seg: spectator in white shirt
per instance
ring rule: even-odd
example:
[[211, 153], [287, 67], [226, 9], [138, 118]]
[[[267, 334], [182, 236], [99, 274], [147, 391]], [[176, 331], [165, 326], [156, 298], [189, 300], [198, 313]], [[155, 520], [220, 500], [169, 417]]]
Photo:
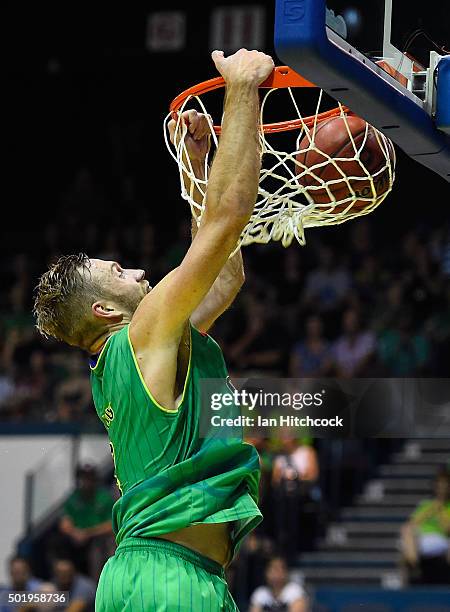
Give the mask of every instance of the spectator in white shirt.
[[282, 557], [273, 557], [268, 563], [266, 570], [266, 586], [258, 587], [251, 596], [250, 607], [249, 612], [307, 612], [308, 608], [308, 604], [306, 595], [302, 587], [297, 583], [289, 580], [288, 568], [286, 563]]

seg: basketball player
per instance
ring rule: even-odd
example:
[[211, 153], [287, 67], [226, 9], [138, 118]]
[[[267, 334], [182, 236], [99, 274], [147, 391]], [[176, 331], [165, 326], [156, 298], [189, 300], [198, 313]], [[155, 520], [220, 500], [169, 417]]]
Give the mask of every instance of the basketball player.
[[[96, 612], [173, 612], [184, 611], [208, 612], [237, 610], [224, 579], [224, 571], [245, 536], [262, 518], [256, 503], [260, 463], [255, 449], [237, 436], [202, 436], [198, 429], [201, 408], [200, 385], [201, 379], [221, 379], [220, 388], [226, 389], [227, 372], [220, 348], [205, 332], [232, 301], [244, 280], [240, 257], [227, 261], [251, 215], [256, 200], [260, 167], [258, 124], [258, 87], [275, 67], [271, 58], [261, 52], [242, 50], [226, 58], [221, 51], [213, 51], [212, 59], [227, 84], [221, 140], [211, 169], [202, 222], [182, 263], [152, 289], [141, 270], [124, 269], [116, 262], [90, 259], [82, 255], [62, 257], [41, 278], [36, 292], [35, 309], [39, 331], [90, 352], [92, 389], [96, 411], [108, 430], [118, 484], [123, 494], [113, 508], [113, 525], [118, 546], [115, 556], [107, 561], [98, 584]], [[189, 123], [188, 148], [199, 174], [208, 148], [205, 118], [195, 113], [186, 116]]]

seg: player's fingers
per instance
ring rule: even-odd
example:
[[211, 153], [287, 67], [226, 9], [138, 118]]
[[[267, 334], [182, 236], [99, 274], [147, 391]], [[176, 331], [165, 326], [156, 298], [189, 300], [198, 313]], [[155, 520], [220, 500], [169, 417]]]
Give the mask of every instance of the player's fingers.
[[167, 125], [171, 142], [174, 143], [175, 138], [176, 136], [178, 141], [181, 136], [182, 130], [182, 126], [179, 120], [177, 120], [171, 119]]
[[192, 135], [195, 131], [197, 126], [198, 120], [198, 113], [195, 109], [191, 109], [182, 113], [182, 120], [184, 124], [187, 128], [189, 133]]
[[224, 52], [220, 50], [214, 50], [211, 55], [211, 56], [216, 67], [219, 72], [221, 72], [221, 68], [223, 67], [225, 60], [224, 56]]
[[[212, 121], [210, 116], [203, 114], [199, 114], [198, 119], [198, 123], [195, 132], [194, 137], [197, 139], [201, 139], [206, 135], [210, 133], [210, 128], [209, 121]], [[210, 118], [208, 122], [208, 117]]]
[[194, 109], [192, 109], [183, 113], [183, 119], [188, 128], [188, 130], [192, 137], [197, 140], [201, 139], [209, 131], [208, 126], [208, 121], [205, 114], [199, 112]]
[[178, 121], [172, 119], [168, 124], [168, 128], [169, 134], [171, 137], [171, 139], [174, 135], [177, 128]]
[[171, 119], [168, 124], [167, 126], [168, 128], [170, 138], [173, 139], [174, 131], [175, 131], [176, 121], [173, 119]]
[[199, 115], [197, 111], [196, 110], [192, 110], [189, 114], [189, 125], [188, 127], [190, 135], [194, 135], [198, 127], [199, 119]]

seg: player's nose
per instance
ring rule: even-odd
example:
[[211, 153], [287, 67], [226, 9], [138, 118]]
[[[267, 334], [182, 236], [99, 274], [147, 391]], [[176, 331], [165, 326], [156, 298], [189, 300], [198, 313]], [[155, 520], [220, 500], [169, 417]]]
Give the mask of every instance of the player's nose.
[[142, 281], [145, 277], [145, 271], [143, 270], [136, 270], [135, 273], [136, 279], [138, 282]]

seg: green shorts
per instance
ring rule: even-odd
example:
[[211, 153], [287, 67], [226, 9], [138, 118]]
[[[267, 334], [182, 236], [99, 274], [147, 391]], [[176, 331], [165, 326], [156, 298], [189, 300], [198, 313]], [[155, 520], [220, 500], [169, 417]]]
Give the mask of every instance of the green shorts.
[[155, 538], [144, 539], [130, 538], [119, 545], [115, 553], [106, 563], [101, 574], [97, 590], [95, 612], [239, 612], [237, 607], [228, 589], [223, 568], [217, 563], [183, 546], [167, 541]]

